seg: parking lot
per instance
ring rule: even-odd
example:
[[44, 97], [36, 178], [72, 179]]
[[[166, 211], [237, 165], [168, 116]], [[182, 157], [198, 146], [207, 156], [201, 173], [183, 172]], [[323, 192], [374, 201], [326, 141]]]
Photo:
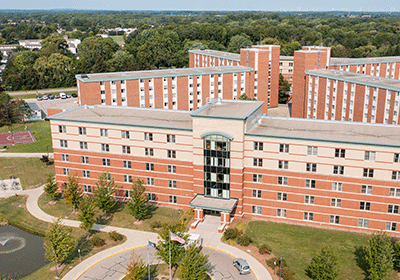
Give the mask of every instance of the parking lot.
[[36, 99], [24, 99], [26, 102], [31, 103], [36, 103], [40, 109], [42, 109], [45, 113], [47, 116], [47, 109], [50, 108], [71, 109], [75, 107], [78, 107], [78, 98], [74, 98], [70, 97], [72, 98], [63, 99], [59, 98], [60, 99], [46, 100], [39, 101]]

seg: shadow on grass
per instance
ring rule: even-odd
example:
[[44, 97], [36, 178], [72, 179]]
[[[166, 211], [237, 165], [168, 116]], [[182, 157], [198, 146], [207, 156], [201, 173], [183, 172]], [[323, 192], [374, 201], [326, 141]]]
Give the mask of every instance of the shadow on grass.
[[143, 219], [148, 219], [152, 218], [158, 208], [157, 206], [153, 205], [148, 205], [147, 212], [145, 216], [144, 215]]
[[365, 280], [368, 274], [368, 270], [369, 266], [367, 261], [366, 258], [366, 250], [364, 246], [356, 246], [355, 249], [354, 254], [357, 266], [359, 266], [363, 271], [365, 278]]
[[[90, 253], [93, 247], [92, 246], [89, 241], [86, 237], [88, 236], [84, 235], [78, 239], [78, 241], [73, 249], [64, 261], [63, 263], [65, 264], [69, 264], [70, 263], [75, 259], [79, 259], [79, 253], [78, 249], [80, 250], [80, 254], [81, 258], [83, 258]], [[92, 232], [89, 234], [93, 234]]]

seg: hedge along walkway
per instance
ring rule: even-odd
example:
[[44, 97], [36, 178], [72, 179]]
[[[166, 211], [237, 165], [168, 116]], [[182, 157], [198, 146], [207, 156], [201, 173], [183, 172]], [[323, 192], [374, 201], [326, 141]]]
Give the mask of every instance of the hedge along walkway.
[[[114, 256], [118, 258], [118, 253], [137, 247], [147, 245], [147, 240], [156, 241], [158, 240], [158, 234], [154, 233], [116, 227], [95, 224], [93, 229], [106, 232], [116, 231], [127, 237], [126, 242], [122, 244], [100, 252], [93, 256], [85, 260], [68, 272], [63, 278], [63, 280], [76, 280], [85, 271], [99, 262], [107, 258]], [[211, 235], [203, 234], [203, 244], [208, 245], [232, 255], [247, 259], [255, 275], [258, 280], [273, 280], [265, 267], [248, 254], [239, 249], [220, 242], [220, 238], [215, 238], [215, 235]], [[27, 209], [34, 217], [47, 222], [54, 222], [56, 218], [42, 211], [37, 202], [39, 198], [43, 193], [43, 187], [24, 191], [22, 192], [28, 195], [27, 204]], [[63, 220], [64, 225], [74, 227], [79, 227], [80, 222], [71, 220]]]

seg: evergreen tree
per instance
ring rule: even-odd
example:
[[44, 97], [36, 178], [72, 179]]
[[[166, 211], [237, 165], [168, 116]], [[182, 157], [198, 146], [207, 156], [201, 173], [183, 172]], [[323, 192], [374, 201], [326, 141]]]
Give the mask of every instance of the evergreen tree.
[[56, 200], [55, 199], [57, 195], [57, 191], [58, 187], [57, 186], [57, 182], [54, 175], [49, 173], [50, 174], [46, 174], [46, 180], [44, 188], [44, 190], [46, 193], [46, 194], [50, 196], [52, 200]]
[[139, 280], [143, 278], [143, 277], [147, 275], [147, 267], [143, 260], [133, 252], [130, 261], [127, 266], [125, 278], [128, 280]]
[[313, 258], [306, 270], [307, 274], [311, 279], [318, 280], [333, 280], [338, 278], [339, 274], [339, 265], [338, 256], [336, 252], [332, 247], [327, 246], [322, 248], [320, 252], [317, 256]]
[[279, 102], [280, 104], [284, 104], [286, 103], [288, 99], [291, 86], [289, 82], [285, 79], [284, 78], [282, 74], [279, 74]]
[[94, 194], [95, 199], [95, 203], [98, 208], [103, 211], [105, 216], [107, 216], [107, 213], [115, 206], [116, 202], [114, 201], [113, 194], [114, 194], [116, 190], [116, 186], [113, 179], [108, 172], [103, 172], [95, 183], [96, 187], [93, 192]]
[[365, 248], [365, 259], [368, 266], [367, 273], [367, 279], [372, 280], [378, 280], [383, 279], [389, 275], [393, 268], [393, 247], [390, 236], [383, 232], [375, 233], [372, 237], [368, 242], [368, 244]]
[[143, 181], [144, 180], [138, 179], [132, 184], [131, 195], [131, 200], [129, 201], [128, 206], [132, 215], [138, 220], [142, 219], [147, 215], [148, 207], [147, 203], [149, 199], [146, 193], [146, 188]]
[[78, 207], [80, 201], [82, 197], [82, 191], [79, 185], [79, 178], [73, 175], [68, 176], [68, 181], [65, 186], [64, 194], [66, 199], [69, 204], [73, 206], [73, 210], [75, 213], [75, 211]]
[[208, 271], [207, 263], [208, 261], [208, 256], [203, 254], [195, 244], [191, 244], [188, 248], [179, 265], [179, 271], [177, 275], [179, 277], [183, 280], [204, 280], [208, 279], [207, 271]]
[[92, 228], [96, 220], [95, 217], [96, 212], [94, 203], [93, 198], [89, 197], [83, 197], [79, 205], [79, 213], [78, 218], [80, 222], [81, 222], [80, 227], [86, 231], [87, 231], [89, 237], [89, 232], [91, 228]]

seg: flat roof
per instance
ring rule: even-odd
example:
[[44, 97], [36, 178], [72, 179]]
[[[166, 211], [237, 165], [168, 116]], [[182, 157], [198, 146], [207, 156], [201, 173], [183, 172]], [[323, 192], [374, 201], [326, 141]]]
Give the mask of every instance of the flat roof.
[[193, 117], [218, 118], [244, 120], [263, 105], [264, 102], [260, 101], [253, 101], [235, 100], [219, 99], [215, 99], [190, 114]]
[[189, 206], [196, 208], [211, 210], [224, 212], [231, 213], [234, 208], [236, 207], [238, 200], [237, 198], [224, 199], [222, 198], [210, 197], [198, 194], [189, 202]]
[[234, 60], [239, 62], [240, 60], [240, 54], [233, 53], [220, 51], [208, 49], [198, 49], [194, 50], [189, 50], [190, 53], [212, 56], [220, 58]]
[[400, 62], [400, 56], [394, 56], [390, 57], [379, 57], [359, 58], [336, 58], [332, 57], [330, 65], [333, 66], [351, 65], [368, 64], [383, 63]]
[[234, 73], [249, 72], [253, 71], [253, 68], [249, 67], [239, 66], [218, 66], [214, 67], [187, 68], [171, 69], [152, 70], [140, 71], [118, 72], [105, 73], [83, 74], [76, 75], [77, 79], [83, 82], [95, 82], [106, 81], [121, 80], [144, 79], [157, 78], [168, 77], [191, 76], [196, 76], [214, 74]]
[[146, 127], [166, 129], [172, 129], [192, 131], [192, 119], [188, 111], [168, 110], [164, 109], [144, 108], [128, 107], [114, 106], [96, 105], [94, 106], [83, 106], [63, 112], [47, 117], [51, 120], [79, 122], [94, 123], [113, 125], [118, 125], [142, 127]]
[[280, 60], [284, 60], [293, 61], [294, 60], [294, 56], [280, 56]]
[[319, 70], [311, 70], [305, 71], [305, 73], [311, 75], [325, 78], [338, 80], [351, 83], [360, 84], [367, 86], [381, 88], [393, 91], [400, 91], [400, 80], [386, 78], [369, 75], [351, 72], [338, 70], [328, 69], [321, 69]]
[[301, 140], [314, 141], [335, 142], [354, 144], [400, 147], [400, 125], [377, 124], [354, 122], [319, 120], [295, 118], [269, 117], [263, 116], [259, 122], [244, 134], [248, 136], [255, 136]]

